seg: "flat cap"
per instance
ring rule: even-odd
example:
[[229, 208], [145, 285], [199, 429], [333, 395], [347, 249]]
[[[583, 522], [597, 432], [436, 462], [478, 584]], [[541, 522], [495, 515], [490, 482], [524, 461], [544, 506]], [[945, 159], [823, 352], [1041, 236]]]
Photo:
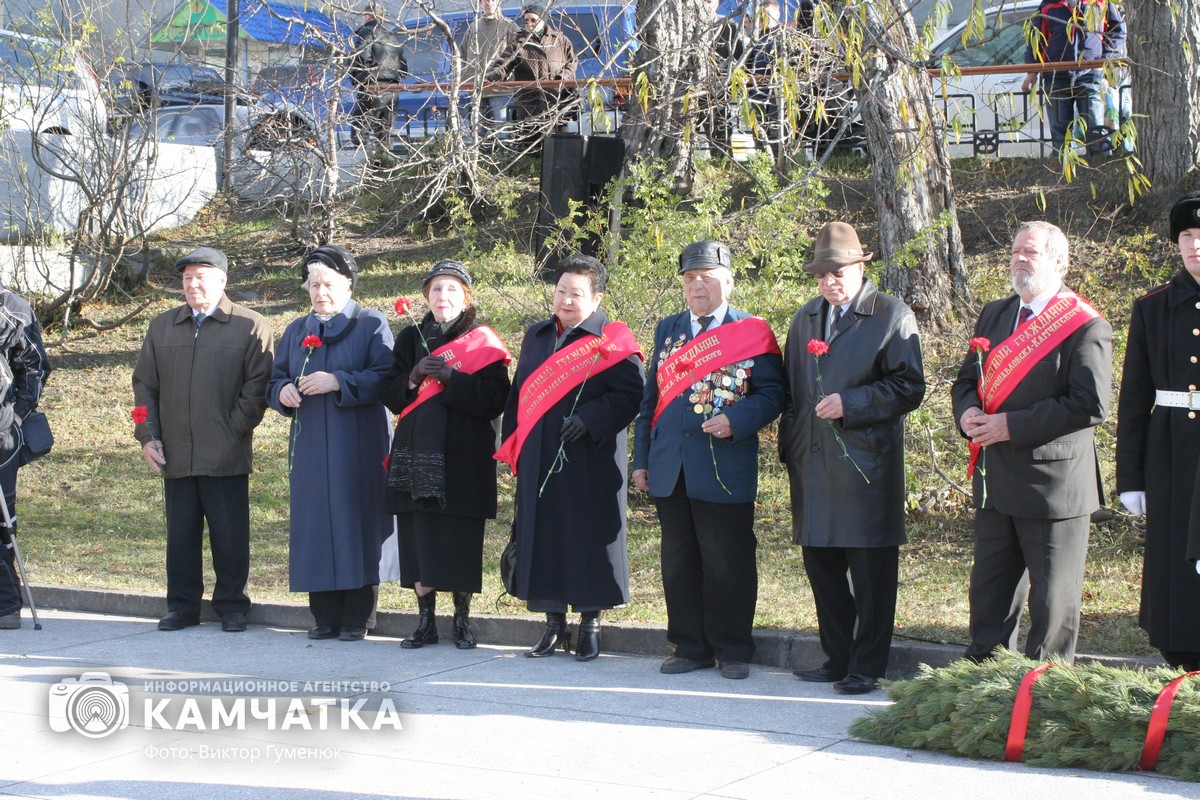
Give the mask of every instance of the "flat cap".
[[195, 249], [177, 260], [175, 264], [177, 270], [181, 272], [189, 266], [203, 266], [215, 268], [227, 273], [228, 269], [228, 260], [224, 253], [214, 248], [208, 247], [201, 247]]

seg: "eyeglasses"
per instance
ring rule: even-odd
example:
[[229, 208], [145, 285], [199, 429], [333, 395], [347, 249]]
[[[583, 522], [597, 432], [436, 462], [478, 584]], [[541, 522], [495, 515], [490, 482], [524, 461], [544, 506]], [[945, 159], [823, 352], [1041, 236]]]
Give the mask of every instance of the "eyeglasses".
[[835, 271], [814, 274], [816, 280], [819, 282], [823, 281], [826, 277], [831, 276], [837, 279], [844, 277], [845, 269], [840, 269]]
[[540, 21], [540, 17], [532, 15], [528, 15], [523, 17], [523, 22], [526, 24], [536, 23]]

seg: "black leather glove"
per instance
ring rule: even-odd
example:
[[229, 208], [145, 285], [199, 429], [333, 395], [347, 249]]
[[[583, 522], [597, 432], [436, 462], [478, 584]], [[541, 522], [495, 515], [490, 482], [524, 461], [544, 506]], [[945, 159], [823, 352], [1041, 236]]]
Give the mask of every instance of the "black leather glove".
[[443, 384], [448, 383], [454, 371], [450, 366], [443, 365], [436, 375], [436, 379]]
[[583, 437], [587, 432], [586, 426], [582, 420], [578, 415], [574, 415], [564, 419], [560, 432], [560, 440], [564, 443], [572, 443]]
[[430, 355], [423, 358], [416, 364], [415, 371], [422, 376], [432, 376], [436, 377], [441, 369], [445, 368], [445, 363], [443, 359], [439, 357]]

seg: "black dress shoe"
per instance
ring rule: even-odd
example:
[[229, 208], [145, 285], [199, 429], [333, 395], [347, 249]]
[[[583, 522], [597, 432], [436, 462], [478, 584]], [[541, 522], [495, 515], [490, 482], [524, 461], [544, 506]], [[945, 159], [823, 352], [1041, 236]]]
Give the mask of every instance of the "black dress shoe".
[[855, 674], [850, 674], [841, 680], [834, 683], [833, 688], [838, 693], [851, 695], [864, 694], [876, 690], [876, 682], [875, 678], [863, 675]]
[[160, 620], [157, 627], [161, 631], [175, 631], [200, 624], [200, 620], [198, 615], [189, 615], [182, 612], [172, 611]]
[[714, 659], [691, 659], [680, 656], [671, 656], [660, 664], [659, 672], [665, 674], [682, 674], [701, 669], [712, 668], [715, 664]]
[[826, 666], [822, 666], [817, 668], [805, 670], [798, 669], [793, 671], [794, 675], [801, 680], [809, 682], [819, 682], [828, 683], [840, 681], [846, 677], [846, 673], [836, 671], [831, 669]]
[[350, 626], [342, 625], [337, 638], [342, 641], [358, 641], [364, 639], [367, 633], [366, 627]]
[[309, 629], [307, 638], [315, 640], [331, 639], [339, 636], [340, 629], [338, 626], [324, 625], [317, 625]]
[[749, 666], [747, 662], [733, 661], [721, 661], [719, 670], [722, 677], [729, 679], [746, 679], [749, 675]]
[[222, 616], [222, 630], [225, 632], [241, 632], [246, 631], [247, 627], [245, 614], [240, 612], [229, 612]]

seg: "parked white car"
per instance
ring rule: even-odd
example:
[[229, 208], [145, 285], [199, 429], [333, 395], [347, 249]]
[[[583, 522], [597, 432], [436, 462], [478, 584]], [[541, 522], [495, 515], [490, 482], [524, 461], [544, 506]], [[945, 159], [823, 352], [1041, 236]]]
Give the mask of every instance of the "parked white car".
[[[1051, 155], [1049, 124], [1037, 91], [1025, 93], [1020, 90], [1026, 72], [1018, 69], [1012, 73], [991, 75], [945, 75], [934, 79], [934, 93], [947, 116], [950, 153], [952, 157], [967, 157], [975, 155], [1031, 156], [1041, 157]], [[1026, 40], [1025, 23], [1038, 11], [1039, 0], [1005, 0], [985, 9], [986, 22], [982, 36], [973, 38], [964, 46], [962, 39], [966, 23], [962, 22], [952, 27], [936, 41], [931, 52], [931, 66], [938, 66], [947, 55], [958, 68], [1004, 65], [1019, 68], [1025, 63]], [[1127, 108], [1130, 89], [1127, 82], [1119, 90]]]
[[0, 130], [28, 130], [37, 134], [92, 135], [105, 132], [108, 122], [107, 110], [95, 74], [73, 47], [63, 42], [0, 30]]

